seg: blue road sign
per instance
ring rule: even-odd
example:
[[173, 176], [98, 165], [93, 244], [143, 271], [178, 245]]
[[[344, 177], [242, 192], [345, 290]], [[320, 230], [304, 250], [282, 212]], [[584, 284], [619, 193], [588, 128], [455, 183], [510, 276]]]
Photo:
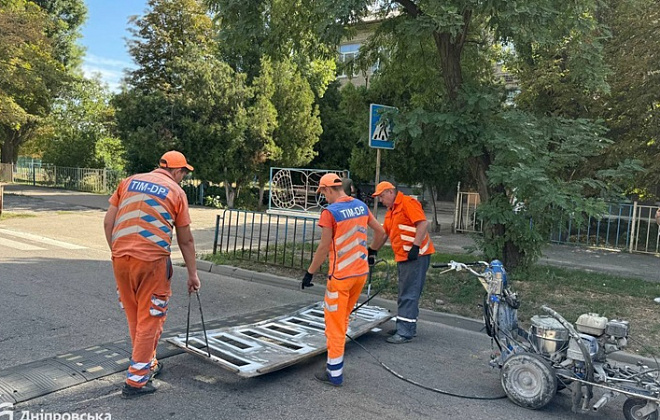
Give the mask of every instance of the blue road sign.
[[393, 126], [391, 122], [381, 121], [381, 113], [386, 110], [393, 109], [397, 109], [394, 107], [376, 104], [370, 104], [370, 113], [369, 120], [370, 124], [369, 135], [369, 146], [373, 148], [390, 149], [394, 149], [394, 140], [391, 135]]

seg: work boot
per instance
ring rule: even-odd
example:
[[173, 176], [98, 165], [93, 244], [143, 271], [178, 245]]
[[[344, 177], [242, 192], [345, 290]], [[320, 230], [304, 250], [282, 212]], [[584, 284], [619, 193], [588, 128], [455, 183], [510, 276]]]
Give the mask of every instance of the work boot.
[[[392, 336], [396, 334], [398, 330], [395, 328], [387, 332], [388, 335], [392, 335]], [[417, 335], [416, 331], [413, 335], [413, 337], [416, 337]]]
[[326, 369], [322, 369], [324, 370], [315, 373], [314, 376], [317, 380], [325, 384], [335, 387], [340, 387], [344, 384], [340, 383], [338, 384], [331, 382], [328, 373]]
[[392, 336], [387, 338], [386, 342], [394, 344], [400, 344], [410, 342], [412, 339], [412, 337], [408, 337], [402, 336], [397, 333]]
[[158, 390], [150, 381], [142, 387], [134, 387], [125, 383], [122, 389], [121, 398], [128, 399], [138, 397], [142, 395], [152, 394]]
[[163, 368], [163, 363], [159, 361], [158, 361], [156, 366], [151, 370], [151, 376], [149, 380], [150, 381], [152, 381], [156, 376], [160, 374]]

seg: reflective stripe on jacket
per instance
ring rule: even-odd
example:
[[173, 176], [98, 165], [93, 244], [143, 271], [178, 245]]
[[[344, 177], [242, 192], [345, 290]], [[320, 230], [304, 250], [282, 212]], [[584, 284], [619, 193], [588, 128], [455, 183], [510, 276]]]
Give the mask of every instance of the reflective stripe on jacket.
[[[383, 227], [388, 235], [397, 262], [407, 261], [408, 256], [408, 252], [412, 247], [417, 230], [416, 223], [427, 220], [419, 201], [400, 192], [398, 192], [392, 207], [387, 211]], [[435, 252], [433, 244], [427, 232], [420, 246], [419, 255], [429, 255]]]
[[333, 215], [336, 225], [329, 256], [330, 262], [329, 275], [337, 279], [343, 279], [368, 274], [367, 249], [367, 225], [369, 218], [369, 211], [367, 205], [358, 199], [351, 199], [346, 201], [341, 201], [330, 204], [326, 209]]
[[111, 204], [116, 205], [118, 209], [112, 234], [112, 250], [115, 257], [127, 255], [146, 261], [150, 261], [170, 255], [174, 227], [177, 221], [183, 220], [180, 216], [181, 211], [184, 207], [187, 219], [187, 203], [183, 202], [185, 194], [171, 177], [162, 170], [158, 169], [152, 172], [144, 174], [138, 174], [123, 180], [115, 194], [111, 199]]

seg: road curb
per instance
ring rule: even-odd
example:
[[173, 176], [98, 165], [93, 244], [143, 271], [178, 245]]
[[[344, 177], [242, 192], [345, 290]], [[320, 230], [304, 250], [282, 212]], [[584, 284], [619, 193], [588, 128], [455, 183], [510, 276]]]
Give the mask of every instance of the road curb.
[[[210, 273], [273, 286], [281, 287], [292, 290], [300, 290], [300, 280], [283, 277], [267, 273], [258, 272], [227, 265], [219, 265], [203, 260], [197, 260], [198, 269]], [[419, 319], [426, 321], [442, 324], [474, 332], [484, 332], [484, 325], [482, 320], [475, 319], [452, 314], [434, 311], [427, 309], [420, 309]], [[648, 366], [655, 366], [658, 362], [654, 359], [622, 351], [608, 355], [609, 359], [618, 362], [634, 365], [638, 363]], [[396, 313], [397, 305], [395, 301], [375, 297], [371, 301], [374, 305], [382, 307]], [[313, 287], [301, 291], [301, 292], [320, 296], [324, 296], [325, 287]], [[362, 297], [366, 299], [366, 294]]]

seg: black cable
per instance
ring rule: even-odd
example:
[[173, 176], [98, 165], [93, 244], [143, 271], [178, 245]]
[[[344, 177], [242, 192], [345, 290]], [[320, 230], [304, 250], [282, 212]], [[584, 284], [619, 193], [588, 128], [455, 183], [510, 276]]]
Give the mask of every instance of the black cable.
[[[493, 400], [507, 398], [506, 394], [494, 397], [474, 396], [470, 396], [458, 394], [424, 385], [413, 380], [405, 377], [395, 371], [388, 366], [361, 344], [348, 334], [345, 334], [348, 338], [361, 348], [382, 366], [386, 370], [398, 378], [408, 383], [427, 390], [445, 395], [466, 399], [483, 400]], [[390, 274], [390, 265], [386, 263], [387, 267], [385, 284], [364, 302], [353, 309], [352, 313], [368, 303], [388, 286]], [[384, 260], [380, 260], [375, 263], [385, 262]], [[371, 274], [371, 267], [370, 268], [370, 276]]]
[[352, 337], [346, 333], [347, 337], [361, 348], [382, 366], [384, 369], [398, 378], [406, 382], [426, 390], [449, 396], [466, 399], [481, 400], [494, 400], [506, 398], [506, 394], [499, 396], [492, 397], [480, 396], [472, 396], [464, 395], [442, 390], [425, 385], [403, 376], [392, 369], [384, 363], [364, 346], [358, 342]]

